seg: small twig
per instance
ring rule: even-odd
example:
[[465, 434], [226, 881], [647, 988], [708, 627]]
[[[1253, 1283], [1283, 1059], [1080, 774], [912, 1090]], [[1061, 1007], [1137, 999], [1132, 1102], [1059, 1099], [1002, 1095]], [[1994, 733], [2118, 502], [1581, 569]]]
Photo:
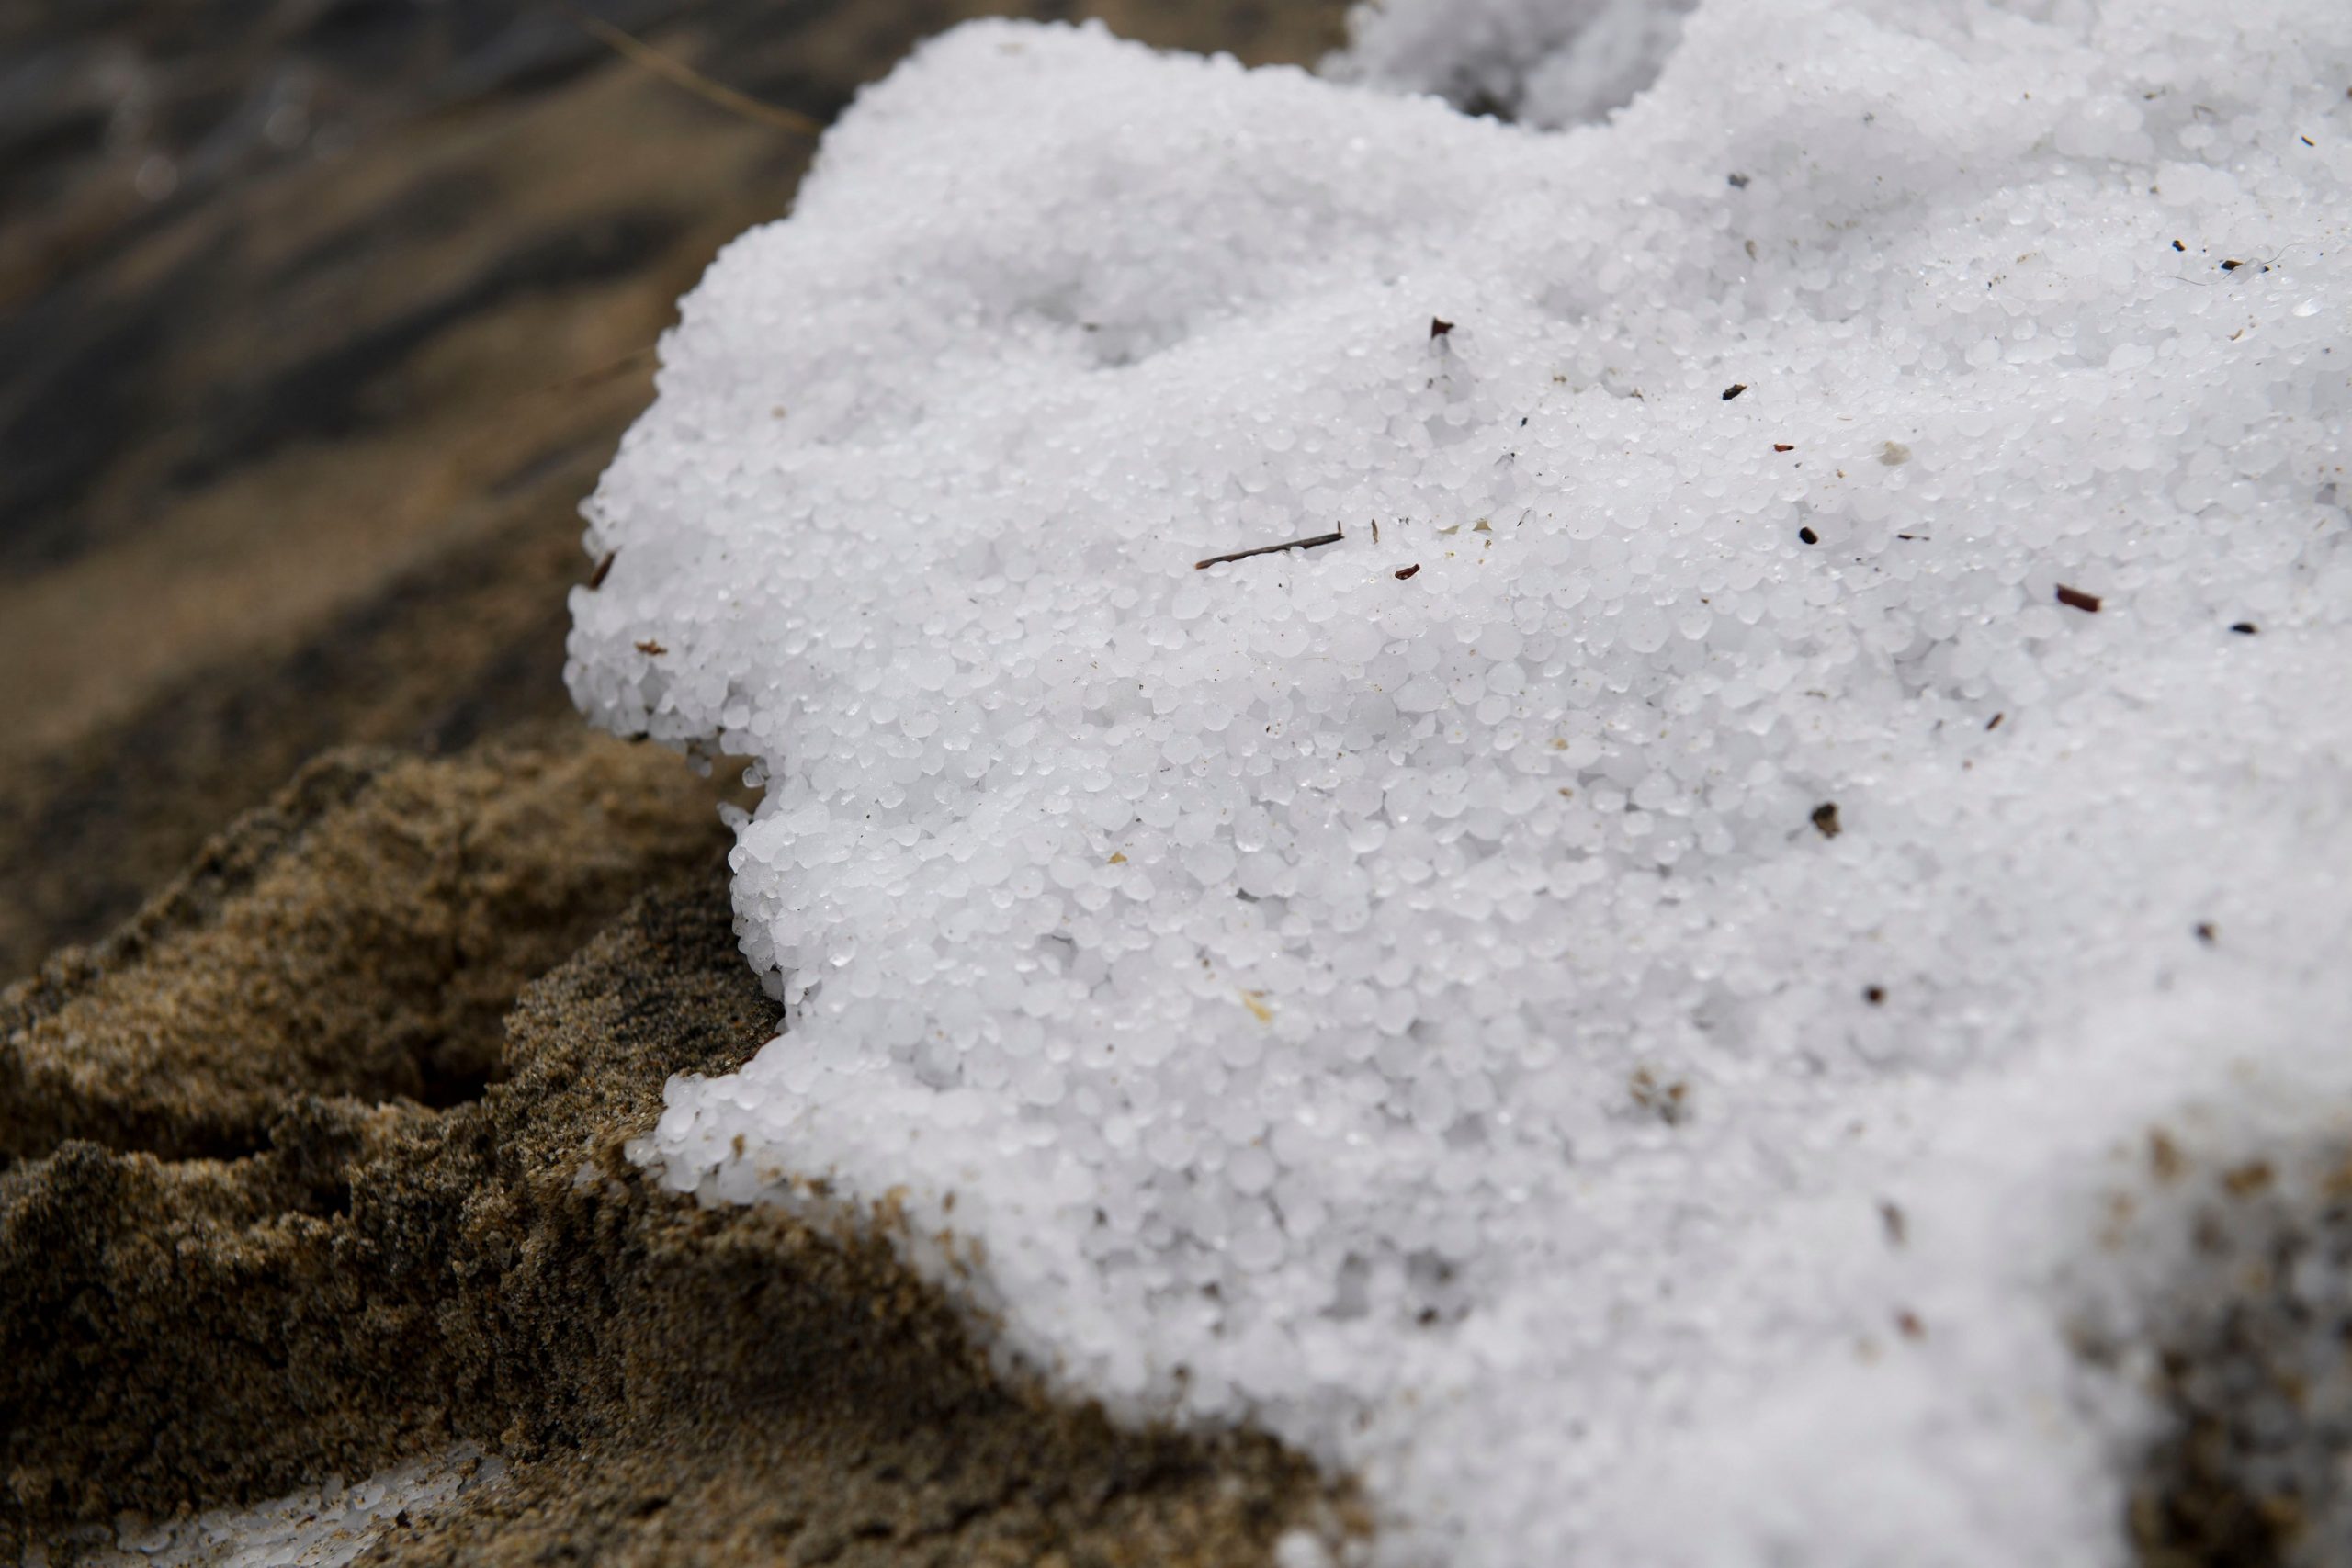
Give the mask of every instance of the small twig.
[[537, 388], [532, 395], [541, 396], [582, 390], [628, 373], [642, 366], [653, 358], [658, 345], [647, 344], [622, 356], [571, 376]]
[[1344, 538], [1343, 531], [1336, 531], [1329, 534], [1215, 556], [1196, 562], [1195, 570], [1204, 570], [1213, 565], [1295, 549], [1307, 549], [1340, 542]]
[[765, 123], [792, 133], [811, 138], [822, 137], [822, 123], [791, 109], [769, 104], [707, 78], [690, 66], [650, 46], [609, 22], [556, 0], [550, 0], [553, 7], [599, 41], [638, 65], [729, 112]]

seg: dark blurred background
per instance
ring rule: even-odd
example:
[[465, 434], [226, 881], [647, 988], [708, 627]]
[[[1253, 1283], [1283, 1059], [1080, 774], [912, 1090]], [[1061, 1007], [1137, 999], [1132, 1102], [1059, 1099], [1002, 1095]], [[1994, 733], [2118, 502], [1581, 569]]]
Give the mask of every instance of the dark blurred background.
[[200, 843], [328, 745], [371, 740], [438, 752], [568, 712], [560, 682], [566, 587], [586, 577], [575, 508], [651, 389], [652, 344], [719, 243], [785, 211], [814, 141], [650, 73], [590, 30], [609, 22], [726, 87], [821, 123], [922, 38], [980, 13], [1102, 20], [1157, 45], [1308, 63], [1340, 39], [1342, 0], [1110, 0], [1066, 4], [925, 0], [580, 0], [579, 9], [503, 0], [18, 0], [0, 7], [0, 983], [29, 971], [53, 945], [97, 936], [172, 875]]

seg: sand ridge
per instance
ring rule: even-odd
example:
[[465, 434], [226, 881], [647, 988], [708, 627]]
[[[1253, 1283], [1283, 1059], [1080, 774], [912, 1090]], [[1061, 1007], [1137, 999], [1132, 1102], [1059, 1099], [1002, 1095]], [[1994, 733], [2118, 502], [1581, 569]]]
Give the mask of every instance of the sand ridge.
[[[773, 1211], [709, 1212], [651, 1188], [619, 1152], [650, 1125], [670, 1074], [729, 1067], [767, 1037], [775, 1013], [735, 952], [707, 799], [667, 754], [578, 739], [494, 746], [434, 762], [364, 751], [332, 754], [209, 848], [198, 867], [115, 939], [7, 993], [4, 1055], [12, 1081], [52, 1086], [7, 1095], [10, 1163], [0, 1180], [0, 1403], [17, 1413], [6, 1435], [0, 1551], [101, 1541], [115, 1521], [266, 1496], [333, 1470], [353, 1477], [462, 1438], [495, 1450], [513, 1467], [506, 1481], [375, 1545], [376, 1562], [525, 1561], [563, 1549], [633, 1561], [1236, 1562], [1261, 1558], [1280, 1530], [1337, 1500], [1304, 1462], [1262, 1438], [1114, 1432], [1095, 1411], [1054, 1406], [993, 1382], [948, 1309], [869, 1241], [819, 1233]], [[327, 1066], [311, 1049], [320, 1021], [400, 1019], [353, 908], [401, 909], [423, 931], [494, 908], [503, 896], [541, 905], [474, 973], [481, 987], [521, 987], [480, 1095], [439, 1107]], [[618, 879], [577, 873], [597, 863], [670, 888], [639, 899], [547, 975], [524, 986], [515, 964], [609, 911]], [[243, 1034], [218, 1060], [153, 1054], [128, 1019], [181, 1013]], [[461, 839], [464, 863], [383, 897], [388, 866]], [[555, 807], [605, 835], [600, 854], [548, 828]], [[284, 1009], [288, 974], [304, 976], [311, 1011]]]

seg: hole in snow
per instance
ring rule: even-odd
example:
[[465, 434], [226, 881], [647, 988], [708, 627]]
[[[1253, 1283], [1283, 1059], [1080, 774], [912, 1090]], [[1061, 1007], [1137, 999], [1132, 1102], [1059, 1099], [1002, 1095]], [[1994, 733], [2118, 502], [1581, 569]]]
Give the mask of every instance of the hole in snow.
[[1694, 0], [1585, 0], [1543, 7], [1493, 4], [1420, 4], [1406, 2], [1358, 12], [1349, 48], [1325, 63], [1326, 73], [1340, 79], [1442, 96], [1465, 113], [1552, 130], [1601, 119], [1631, 101], [1655, 81], [1680, 38], [1683, 19]]

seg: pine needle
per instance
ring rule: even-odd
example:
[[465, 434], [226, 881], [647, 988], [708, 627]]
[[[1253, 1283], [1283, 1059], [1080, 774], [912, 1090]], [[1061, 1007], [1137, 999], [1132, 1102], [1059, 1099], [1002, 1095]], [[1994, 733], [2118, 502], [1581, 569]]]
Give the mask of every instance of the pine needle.
[[642, 367], [654, 356], [658, 345], [647, 344], [617, 358], [538, 388], [531, 395], [535, 396], [573, 392], [597, 385]]
[[554, 6], [574, 24], [627, 60], [729, 112], [796, 134], [814, 139], [821, 136], [824, 127], [816, 119], [790, 109], [761, 101], [710, 79], [677, 59], [654, 49], [608, 21], [560, 3]]

